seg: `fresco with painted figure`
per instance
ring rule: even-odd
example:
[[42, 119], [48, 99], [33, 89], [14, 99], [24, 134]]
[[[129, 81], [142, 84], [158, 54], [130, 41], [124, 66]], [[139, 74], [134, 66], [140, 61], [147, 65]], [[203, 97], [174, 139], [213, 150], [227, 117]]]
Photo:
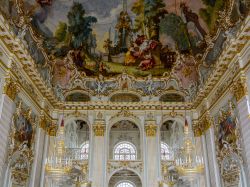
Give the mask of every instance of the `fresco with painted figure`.
[[[136, 77], [145, 77], [149, 75], [156, 77], [168, 74], [172, 72], [179, 78], [185, 88], [193, 84], [199, 85], [200, 81], [199, 65], [205, 63], [208, 67], [214, 63], [221, 52], [223, 44], [227, 38], [232, 36], [235, 32], [232, 28], [242, 20], [247, 13], [245, 1], [233, 0], [229, 1], [217, 0], [108, 0], [91, 0], [68, 1], [62, 0], [16, 0], [10, 1], [0, 0], [5, 8], [4, 12], [12, 18], [17, 34], [26, 40], [34, 59], [49, 67], [51, 78], [47, 77], [47, 70], [40, 68], [43, 72], [43, 76], [54, 85], [58, 84], [62, 87], [66, 87], [77, 71], [86, 76], [97, 76], [101, 74], [106, 77], [117, 75], [125, 72]], [[223, 24], [218, 24], [225, 18], [230, 18]], [[42, 45], [32, 47], [37, 42]], [[212, 41], [214, 48], [210, 47]], [[30, 25], [32, 29], [27, 29]]]

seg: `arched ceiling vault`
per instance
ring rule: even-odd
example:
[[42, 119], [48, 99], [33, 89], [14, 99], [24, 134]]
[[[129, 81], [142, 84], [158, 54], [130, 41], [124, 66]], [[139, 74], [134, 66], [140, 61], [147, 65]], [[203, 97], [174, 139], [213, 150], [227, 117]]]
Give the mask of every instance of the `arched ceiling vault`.
[[[106, 1], [96, 0], [89, 1], [81, 0], [76, 2], [60, 0], [0, 0], [0, 7], [1, 13], [8, 22], [9, 30], [15, 35], [17, 40], [33, 59], [31, 66], [26, 66], [30, 71], [35, 68], [47, 88], [53, 91], [58, 100], [64, 101], [66, 95], [73, 90], [82, 90], [86, 93], [96, 96], [108, 96], [112, 91], [123, 90], [140, 92], [141, 96], [158, 96], [169, 90], [175, 90], [184, 94], [186, 102], [201, 97], [197, 92], [202, 88], [206, 89], [205, 85], [210, 79], [211, 73], [216, 71], [218, 66], [217, 59], [223, 55], [222, 50], [228, 47], [232, 38], [237, 37], [237, 33], [245, 18], [248, 13], [248, 6], [245, 1], [231, 0], [227, 1], [221, 0], [129, 0]], [[13, 49], [21, 47], [13, 45]]]

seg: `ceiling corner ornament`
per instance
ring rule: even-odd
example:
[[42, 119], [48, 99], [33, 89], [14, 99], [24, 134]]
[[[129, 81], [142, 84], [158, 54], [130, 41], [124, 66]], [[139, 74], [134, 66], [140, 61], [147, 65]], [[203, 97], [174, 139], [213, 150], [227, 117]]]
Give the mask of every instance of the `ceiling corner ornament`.
[[157, 125], [155, 125], [155, 121], [150, 121], [146, 126], [145, 124], [145, 128], [146, 136], [151, 137], [156, 136], [157, 129]]
[[241, 77], [236, 81], [233, 83], [232, 90], [236, 99], [237, 103], [238, 102], [242, 99], [241, 98], [247, 95], [248, 91], [247, 92], [246, 78], [247, 77], [243, 76]]
[[104, 123], [98, 122], [95, 123], [97, 124], [93, 126], [94, 135], [97, 136], [104, 136], [105, 131], [105, 127]]
[[10, 78], [7, 78], [6, 81], [3, 92], [5, 94], [13, 101], [15, 100], [15, 98], [19, 92], [20, 90], [20, 88], [17, 83]]

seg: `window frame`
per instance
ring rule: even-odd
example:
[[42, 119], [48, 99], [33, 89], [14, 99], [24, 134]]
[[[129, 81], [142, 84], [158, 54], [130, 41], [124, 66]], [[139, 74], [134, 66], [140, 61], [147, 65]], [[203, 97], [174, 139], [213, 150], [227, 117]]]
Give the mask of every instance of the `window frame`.
[[[128, 141], [120, 141], [122, 142], [118, 142], [114, 147], [113, 152], [113, 159], [119, 161], [130, 161], [137, 160], [137, 151], [136, 146], [132, 143]], [[121, 146], [124, 145], [128, 147], [124, 147], [120, 148], [118, 147]], [[120, 151], [122, 150], [123, 152]]]
[[[132, 181], [126, 180], [122, 180], [118, 182], [117, 182], [115, 186], [116, 187], [136, 187], [136, 186]], [[130, 185], [132, 186], [119, 186], [125, 183], [127, 183]], [[125, 184], [125, 185], [126, 185], [127, 184]]]
[[[83, 142], [80, 147], [80, 154], [81, 160], [88, 160], [89, 158], [89, 146], [90, 148], [89, 140], [88, 140], [84, 142]], [[84, 146], [88, 146], [85, 148], [87, 150], [85, 154], [83, 151]]]
[[[160, 150], [160, 157], [162, 161], [169, 161], [174, 160], [174, 154], [172, 150], [168, 144], [163, 141], [161, 141]], [[165, 152], [165, 156], [164, 154]], [[165, 151], [162, 151], [163, 150]]]

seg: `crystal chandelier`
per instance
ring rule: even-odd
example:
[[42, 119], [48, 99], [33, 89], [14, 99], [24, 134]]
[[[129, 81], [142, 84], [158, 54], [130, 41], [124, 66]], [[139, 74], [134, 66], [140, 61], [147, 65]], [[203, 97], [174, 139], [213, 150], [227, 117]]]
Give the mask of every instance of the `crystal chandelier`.
[[48, 175], [52, 175], [54, 176], [61, 177], [67, 175], [72, 169], [72, 162], [71, 158], [66, 156], [65, 151], [65, 146], [64, 141], [65, 143], [64, 128], [64, 121], [63, 118], [61, 124], [59, 127], [56, 138], [56, 141], [52, 156], [51, 156], [46, 159], [46, 163], [45, 168]]
[[197, 154], [196, 151], [195, 147], [193, 144], [191, 135], [190, 135], [187, 121], [185, 119], [184, 134], [184, 145], [180, 150], [179, 154], [176, 155], [175, 162], [176, 168], [180, 176], [187, 177], [195, 177], [202, 173], [204, 170], [204, 166], [203, 157]]

